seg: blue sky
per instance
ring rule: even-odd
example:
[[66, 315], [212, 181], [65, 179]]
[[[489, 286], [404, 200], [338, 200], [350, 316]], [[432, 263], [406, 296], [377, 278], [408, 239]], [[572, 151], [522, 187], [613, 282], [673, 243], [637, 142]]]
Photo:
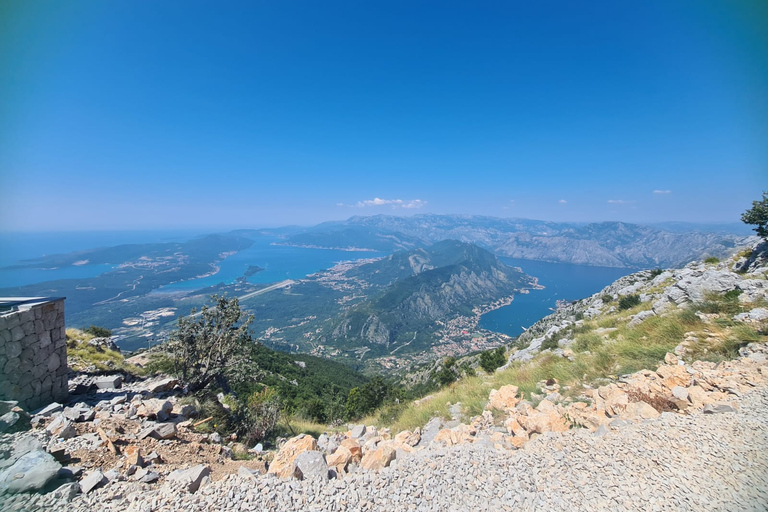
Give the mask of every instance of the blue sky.
[[305, 225], [362, 214], [456, 213], [578, 221], [603, 220], [733, 222], [768, 185], [768, 12], [765, 2], [710, 1], [580, 2], [373, 2], [46, 1], [6, 0], [0, 8], [0, 230], [48, 230]]

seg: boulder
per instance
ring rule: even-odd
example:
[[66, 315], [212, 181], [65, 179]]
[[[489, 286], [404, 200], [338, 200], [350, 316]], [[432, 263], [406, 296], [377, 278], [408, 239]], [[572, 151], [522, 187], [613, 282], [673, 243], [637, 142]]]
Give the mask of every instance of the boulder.
[[298, 472], [301, 474], [300, 479], [305, 479], [328, 480], [328, 467], [325, 456], [322, 452], [315, 450], [311, 450], [300, 453], [296, 458], [295, 462]]
[[72, 483], [67, 483], [57, 488], [53, 493], [54, 498], [61, 500], [67, 503], [73, 500], [81, 490], [81, 488], [79, 484], [75, 482], [70, 482]]
[[621, 417], [620, 418], [635, 421], [639, 421], [647, 419], [651, 419], [659, 417], [660, 413], [650, 405], [643, 401], [629, 403]]
[[120, 353], [120, 350], [116, 343], [109, 337], [97, 337], [89, 340], [88, 344], [95, 347], [100, 350], [109, 350], [114, 351]]
[[14, 410], [18, 405], [18, 401], [12, 401], [14, 400], [6, 401], [2, 400], [0, 403], [0, 415], [3, 415]]
[[55, 402], [54, 402], [38, 410], [33, 412], [33, 416], [49, 417], [56, 413], [63, 411], [63, 405]]
[[152, 483], [156, 482], [159, 479], [160, 475], [156, 472], [152, 471], [148, 471], [143, 477], [139, 479], [140, 482], [145, 483]]
[[686, 388], [681, 386], [676, 386], [671, 389], [672, 396], [676, 399], [683, 401], [688, 401], [689, 394]]
[[61, 465], [55, 460], [53, 456], [43, 450], [37, 449], [24, 454], [10, 466], [0, 472], [0, 495], [6, 492], [14, 493], [35, 491], [41, 489], [50, 481], [57, 477]]
[[176, 436], [176, 428], [174, 423], [168, 422], [166, 423], [159, 423], [154, 426], [149, 434], [149, 436], [159, 440], [166, 439], [170, 439]]
[[614, 383], [609, 385], [600, 387], [592, 393], [595, 401], [595, 405], [598, 410], [604, 410], [610, 416], [614, 417], [620, 415], [625, 409], [629, 402], [628, 395]]
[[506, 385], [497, 390], [491, 390], [489, 397], [489, 402], [486, 408], [489, 409], [495, 409], [504, 411], [515, 407], [520, 400], [517, 396], [519, 390], [517, 386], [511, 385]]
[[691, 385], [691, 376], [688, 372], [685, 367], [677, 365], [676, 366], [666, 365], [661, 365], [656, 372], [661, 379], [661, 384], [670, 390], [676, 386], [687, 387]]
[[296, 476], [296, 466], [295, 461], [299, 454], [308, 451], [317, 451], [317, 445], [316, 440], [311, 436], [306, 434], [302, 434], [288, 440], [279, 451], [272, 462], [269, 468], [268, 473], [277, 475], [282, 478], [288, 478]]
[[198, 465], [187, 469], [177, 469], [170, 473], [166, 478], [167, 481], [178, 484], [191, 493], [197, 492], [204, 478], [210, 475], [210, 468], [203, 464]]
[[46, 431], [50, 433], [53, 437], [63, 439], [69, 439], [76, 436], [76, 431], [71, 421], [62, 415], [58, 415], [53, 420], [46, 428]]
[[359, 462], [362, 458], [363, 454], [362, 449], [359, 443], [356, 439], [348, 438], [341, 441], [340, 447], [343, 447], [349, 450], [352, 456], [352, 462]]
[[98, 377], [93, 380], [93, 384], [99, 389], [115, 389], [120, 388], [123, 381], [122, 375], [112, 375], [106, 376]]
[[4, 433], [15, 429], [13, 428], [20, 422], [21, 416], [16, 411], [11, 411], [7, 413], [0, 416], [0, 432]]
[[186, 418], [194, 417], [197, 413], [196, 408], [190, 404], [175, 404], [172, 409], [172, 414]]
[[632, 320], [628, 324], [629, 327], [633, 327], [641, 323], [648, 318], [657, 315], [651, 310], [647, 311], [642, 311], [633, 316]]
[[350, 433], [349, 436], [354, 439], [358, 439], [363, 437], [365, 435], [366, 431], [366, 426], [364, 425], [355, 425], [350, 429]]
[[67, 407], [63, 409], [63, 416], [68, 419], [77, 422], [85, 422], [93, 420], [95, 416], [95, 410], [84, 403], [78, 403], [71, 407]]
[[556, 432], [563, 432], [569, 430], [570, 426], [568, 422], [559, 411], [554, 404], [546, 400], [543, 400], [536, 409], [525, 416], [522, 415], [518, 417], [518, 421], [522, 427], [526, 430], [529, 435], [533, 433]]
[[768, 320], [768, 309], [764, 308], [754, 308], [748, 312], [738, 314], [733, 317], [734, 320], [743, 322], [752, 323], [757, 323], [762, 322]]
[[717, 404], [709, 404], [704, 407], [703, 412], [706, 414], [712, 414], [727, 413], [736, 412], [736, 409], [730, 405], [726, 404], [719, 403]]
[[144, 382], [143, 386], [148, 392], [153, 394], [172, 391], [171, 390], [180, 383], [177, 379], [170, 377], [161, 377], [153, 379]]
[[106, 477], [101, 471], [97, 469], [91, 472], [83, 478], [80, 482], [80, 486], [83, 493], [87, 494], [98, 486], [104, 484], [108, 481]]
[[593, 406], [589, 406], [585, 403], [581, 402], [577, 402], [568, 406], [565, 413], [570, 420], [576, 424], [589, 429], [590, 431], [594, 431], [602, 425], [606, 424], [611, 421], [604, 410], [599, 410]]
[[129, 445], [124, 449], [124, 453], [126, 458], [126, 462], [125, 463], [126, 467], [132, 466], [143, 467], [145, 463], [143, 458], [141, 454], [141, 448], [137, 445]]
[[150, 399], [142, 401], [138, 406], [136, 414], [140, 417], [144, 417], [150, 419], [156, 419], [159, 421], [165, 421], [169, 419], [173, 409], [173, 404], [169, 401], [157, 399]]
[[688, 397], [688, 399], [693, 407], [699, 408], [704, 406], [711, 402], [710, 396], [703, 388], [698, 385], [694, 385], [686, 389]]
[[410, 431], [403, 431], [397, 434], [394, 439], [397, 444], [401, 444], [409, 446], [414, 447], [420, 443], [421, 437], [420, 433], [418, 428], [412, 432]]
[[351, 451], [347, 447], [343, 446], [339, 446], [327, 459], [327, 463], [328, 467], [332, 467], [338, 470], [346, 470], [349, 463], [353, 461], [353, 456]]
[[379, 444], [379, 445], [376, 449], [365, 454], [361, 462], [361, 467], [364, 469], [378, 471], [390, 465], [391, 461], [396, 458], [396, 451], [391, 441], [386, 441]]

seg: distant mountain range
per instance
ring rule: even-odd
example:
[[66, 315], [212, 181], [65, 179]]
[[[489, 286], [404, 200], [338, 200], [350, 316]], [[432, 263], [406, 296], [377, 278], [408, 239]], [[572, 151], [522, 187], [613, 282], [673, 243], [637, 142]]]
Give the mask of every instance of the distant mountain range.
[[522, 219], [511, 219], [480, 216], [438, 215], [425, 214], [408, 217], [399, 217], [382, 215], [353, 217], [345, 221], [324, 223], [287, 237], [285, 243], [290, 245], [335, 248], [364, 249], [383, 251], [414, 248], [449, 239], [475, 244], [504, 257], [600, 266], [632, 268], [678, 267], [703, 256], [725, 257], [734, 247], [748, 243], [750, 237], [743, 230], [731, 225], [732, 231], [725, 225], [700, 225], [681, 223], [670, 223], [653, 226], [616, 222], [586, 223], [561, 223]]

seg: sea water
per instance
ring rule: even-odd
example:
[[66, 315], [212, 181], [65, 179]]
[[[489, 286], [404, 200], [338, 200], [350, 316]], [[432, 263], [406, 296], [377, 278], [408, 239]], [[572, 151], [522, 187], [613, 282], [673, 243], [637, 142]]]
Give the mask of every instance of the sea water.
[[[54, 268], [46, 268], [42, 265], [35, 265], [35, 260], [45, 256], [70, 253], [125, 244], [172, 242], [183, 242], [201, 234], [198, 230], [168, 230], [164, 231], [89, 231], [67, 232], [33, 232], [29, 233], [11, 232], [0, 232], [0, 288], [15, 287], [61, 279], [83, 279], [93, 277], [113, 269], [115, 265], [101, 264], [76, 265]], [[9, 268], [21, 265], [25, 268]]]
[[[144, 244], [168, 242], [184, 242], [204, 234], [199, 231], [138, 231], [27, 233], [0, 233], [0, 288], [16, 287], [61, 279], [83, 279], [93, 277], [113, 269], [116, 265], [100, 264], [70, 265], [63, 267], [49, 268], [34, 264], [35, 260], [48, 255], [63, 254], [119, 245], [139, 243]], [[309, 274], [331, 267], [341, 261], [383, 257], [386, 253], [376, 252], [315, 249], [278, 245], [281, 239], [270, 236], [259, 236], [251, 247], [229, 256], [217, 263], [218, 271], [213, 275], [185, 280], [161, 287], [157, 292], [192, 291], [221, 283], [231, 284], [245, 273], [249, 266], [258, 266], [264, 270], [247, 277], [249, 283], [270, 283], [290, 279], [300, 279]], [[22, 264], [24, 268], [12, 268]]]
[[257, 239], [251, 247], [229, 256], [217, 264], [219, 271], [212, 275], [183, 281], [163, 286], [158, 289], [159, 293], [167, 292], [192, 291], [221, 283], [232, 284], [238, 278], [243, 277], [249, 266], [257, 266], [264, 269], [246, 278], [247, 282], [255, 284], [264, 283], [273, 283], [289, 279], [301, 279], [308, 275], [331, 267], [342, 261], [384, 257], [387, 253], [362, 251], [348, 251], [329, 249], [317, 249], [280, 245], [280, 239], [269, 236], [262, 236]]
[[532, 290], [527, 294], [515, 295], [513, 302], [508, 305], [483, 315], [479, 323], [481, 328], [506, 334], [514, 337], [519, 335], [526, 329], [542, 318], [553, 312], [558, 300], [572, 301], [584, 298], [596, 293], [617, 279], [637, 270], [633, 269], [591, 266], [516, 259], [503, 257], [499, 259], [508, 265], [519, 267], [527, 274], [538, 278], [539, 283], [546, 288], [539, 290]]

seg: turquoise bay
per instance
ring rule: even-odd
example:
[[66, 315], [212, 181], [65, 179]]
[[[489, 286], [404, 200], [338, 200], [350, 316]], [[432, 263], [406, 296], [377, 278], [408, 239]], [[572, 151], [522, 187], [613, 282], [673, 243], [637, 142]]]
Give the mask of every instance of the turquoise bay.
[[574, 301], [592, 295], [619, 278], [634, 272], [634, 269], [590, 266], [516, 259], [503, 257], [499, 259], [509, 265], [519, 267], [527, 274], [537, 277], [539, 281], [545, 288], [541, 290], [532, 290], [527, 294], [516, 295], [512, 303], [482, 316], [479, 325], [482, 328], [516, 337], [534, 323], [552, 312], [558, 300]]

